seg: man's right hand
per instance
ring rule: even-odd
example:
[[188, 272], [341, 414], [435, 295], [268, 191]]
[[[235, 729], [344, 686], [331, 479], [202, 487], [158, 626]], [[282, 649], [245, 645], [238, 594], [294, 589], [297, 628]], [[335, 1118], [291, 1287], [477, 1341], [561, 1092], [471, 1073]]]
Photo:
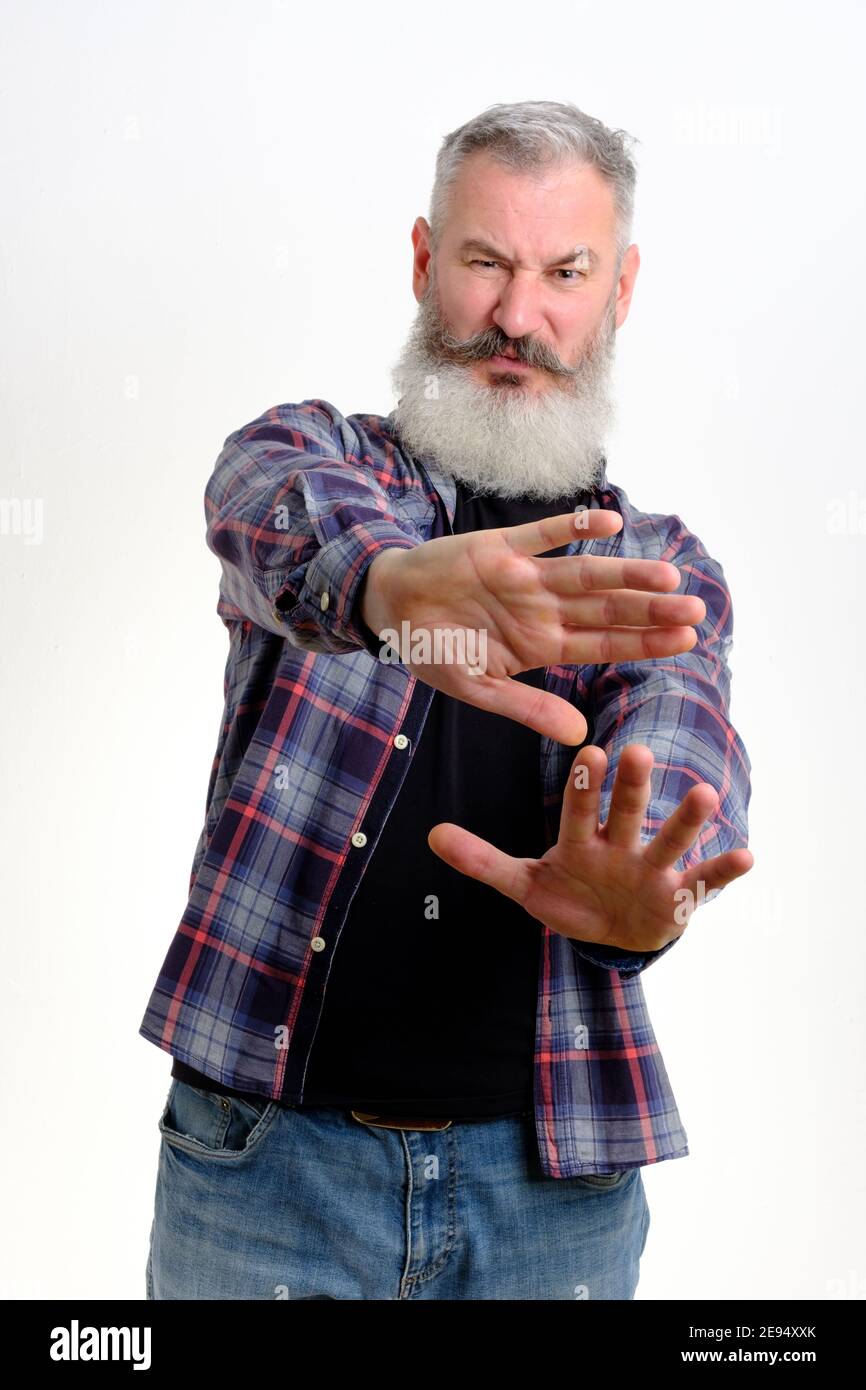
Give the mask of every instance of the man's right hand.
[[387, 630], [430, 634], [431, 656], [436, 629], [468, 633], [467, 649], [484, 652], [484, 673], [471, 674], [467, 664], [402, 660], [413, 676], [453, 697], [517, 721], [561, 743], [578, 745], [584, 742], [589, 728], [582, 714], [567, 700], [512, 679], [517, 673], [547, 665], [608, 663], [666, 657], [692, 649], [697, 639], [693, 626], [705, 619], [706, 607], [698, 597], [674, 594], [682, 576], [670, 562], [585, 555], [543, 558], [544, 553], [579, 539], [606, 538], [622, 526], [620, 513], [588, 508], [511, 527], [489, 529], [433, 539], [409, 549], [386, 548], [369, 564], [359, 595], [361, 618], [378, 636]]

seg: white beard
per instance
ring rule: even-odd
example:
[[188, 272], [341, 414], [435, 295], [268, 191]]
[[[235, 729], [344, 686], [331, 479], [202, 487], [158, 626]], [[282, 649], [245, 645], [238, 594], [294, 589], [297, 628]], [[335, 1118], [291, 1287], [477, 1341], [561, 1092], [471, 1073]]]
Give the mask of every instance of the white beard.
[[[568, 368], [546, 347], [536, 349], [548, 364], [560, 369], [546, 372], [546, 388], [537, 394], [522, 384], [477, 382], [469, 366], [448, 359], [448, 349], [457, 345], [439, 311], [434, 283], [431, 279], [408, 338], [390, 376], [400, 399], [392, 414], [395, 429], [411, 455], [429, 454], [446, 473], [482, 493], [549, 500], [591, 489], [600, 478], [604, 462], [604, 438], [614, 419], [611, 379], [616, 336], [612, 295], [602, 324], [575, 367]], [[482, 358], [504, 345], [514, 346], [522, 357], [525, 340], [509, 340], [495, 328], [483, 347]], [[481, 360], [473, 347], [468, 349], [475, 360]], [[536, 348], [527, 347], [530, 359]]]

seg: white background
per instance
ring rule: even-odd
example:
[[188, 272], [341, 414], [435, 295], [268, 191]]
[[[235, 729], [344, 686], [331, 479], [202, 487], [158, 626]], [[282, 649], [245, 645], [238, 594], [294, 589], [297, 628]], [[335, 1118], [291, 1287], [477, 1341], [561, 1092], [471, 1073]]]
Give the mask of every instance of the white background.
[[[864, 1241], [863, 828], [863, 583], [866, 540], [862, 391], [864, 197], [863, 10], [857, 3], [678, 3], [560, 4], [300, 6], [283, 3], [4, 3], [2, 107], [2, 496], [25, 507], [1, 534], [3, 747], [2, 1294], [14, 1298], [142, 1298], [162, 1111], [171, 1061], [136, 1031], [182, 910], [220, 720], [227, 635], [216, 613], [219, 562], [204, 546], [203, 488], [226, 435], [274, 404], [323, 396], [346, 414], [392, 409], [389, 370], [413, 318], [410, 227], [427, 206], [440, 139], [494, 101], [563, 99], [639, 137], [636, 240], [643, 263], [617, 353], [618, 425], [608, 447], [609, 475], [642, 510], [678, 513], [723, 565], [735, 606], [732, 718], [753, 759], [752, 872], [694, 918], [682, 943], [645, 977], [647, 999], [692, 1149], [689, 1157], [643, 1168], [652, 1217], [637, 1298], [814, 1299], [866, 1296]], [[25, 535], [26, 505], [42, 507], [42, 539]]]

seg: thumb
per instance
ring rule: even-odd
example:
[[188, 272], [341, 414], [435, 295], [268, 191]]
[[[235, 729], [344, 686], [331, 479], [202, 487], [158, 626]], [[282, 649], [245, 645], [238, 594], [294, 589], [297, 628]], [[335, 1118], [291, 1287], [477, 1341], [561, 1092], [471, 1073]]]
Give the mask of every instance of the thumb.
[[459, 668], [433, 668], [433, 680], [429, 668], [412, 672], [446, 693], [478, 708], [510, 719], [554, 741], [573, 746], [582, 744], [589, 732], [585, 717], [577, 707], [565, 698], [510, 677], [471, 676]]
[[432, 828], [428, 835], [428, 844], [435, 854], [458, 872], [490, 886], [518, 903], [525, 902], [529, 886], [529, 866], [533, 860], [515, 858], [501, 851], [480, 837], [452, 823], [442, 822]]

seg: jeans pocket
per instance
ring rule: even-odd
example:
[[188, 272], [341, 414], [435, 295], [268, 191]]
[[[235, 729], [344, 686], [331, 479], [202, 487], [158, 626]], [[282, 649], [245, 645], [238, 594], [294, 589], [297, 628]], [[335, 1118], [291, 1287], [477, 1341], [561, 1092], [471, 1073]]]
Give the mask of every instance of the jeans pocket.
[[174, 1078], [158, 1126], [164, 1140], [175, 1147], [224, 1161], [236, 1160], [250, 1153], [262, 1140], [268, 1131], [279, 1108], [278, 1103], [263, 1097], [247, 1100], [201, 1089]]

